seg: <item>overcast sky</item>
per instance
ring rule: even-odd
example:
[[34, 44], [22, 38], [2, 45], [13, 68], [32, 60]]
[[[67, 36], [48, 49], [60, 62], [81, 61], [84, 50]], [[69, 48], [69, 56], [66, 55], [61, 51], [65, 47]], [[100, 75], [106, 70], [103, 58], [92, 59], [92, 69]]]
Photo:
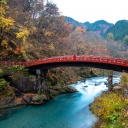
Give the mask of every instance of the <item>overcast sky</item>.
[[111, 23], [115, 23], [116, 21], [125, 19], [128, 20], [128, 0], [48, 0], [56, 4], [60, 11], [62, 15], [68, 16], [71, 17], [76, 20], [80, 22], [84, 22], [88, 21], [92, 23], [96, 21], [97, 20], [101, 20], [103, 19]]

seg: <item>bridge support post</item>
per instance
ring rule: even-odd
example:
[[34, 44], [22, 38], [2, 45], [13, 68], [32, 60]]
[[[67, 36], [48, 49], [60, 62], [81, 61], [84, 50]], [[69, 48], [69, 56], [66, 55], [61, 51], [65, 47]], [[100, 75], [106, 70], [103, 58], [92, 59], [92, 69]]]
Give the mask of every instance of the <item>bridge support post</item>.
[[113, 70], [109, 71], [108, 76], [108, 91], [112, 91], [113, 87], [112, 81], [113, 77], [113, 71], [111, 71]]
[[48, 70], [47, 69], [41, 70], [43, 69], [37, 69], [36, 72], [36, 85], [38, 94], [42, 94], [40, 93], [47, 91], [48, 89], [47, 85], [46, 84], [46, 77]]

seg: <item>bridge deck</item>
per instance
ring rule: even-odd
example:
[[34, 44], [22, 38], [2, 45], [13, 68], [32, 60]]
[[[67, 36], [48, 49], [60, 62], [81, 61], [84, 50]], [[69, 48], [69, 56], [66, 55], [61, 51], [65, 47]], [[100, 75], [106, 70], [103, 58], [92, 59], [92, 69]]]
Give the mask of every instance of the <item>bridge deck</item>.
[[83, 56], [70, 55], [66, 56], [61, 56], [48, 58], [35, 60], [30, 60], [23, 62], [0, 62], [0, 65], [3, 66], [20, 65], [22, 65], [26, 67], [31, 69], [44, 68], [50, 68], [62, 66], [88, 66], [101, 68], [103, 67], [105, 69], [112, 69], [116, 70], [116, 69], [120, 71], [125, 70], [125, 71], [127, 70], [128, 72], [128, 60], [127, 60], [120, 58], [103, 57], [97, 56]]

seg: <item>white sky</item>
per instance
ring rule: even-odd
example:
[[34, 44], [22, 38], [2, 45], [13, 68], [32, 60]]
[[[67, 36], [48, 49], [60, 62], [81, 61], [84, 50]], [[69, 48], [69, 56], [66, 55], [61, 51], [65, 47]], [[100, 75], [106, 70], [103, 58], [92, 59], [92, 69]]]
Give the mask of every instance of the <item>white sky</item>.
[[115, 23], [116, 21], [121, 20], [128, 19], [128, 0], [48, 0], [56, 4], [60, 11], [62, 15], [68, 16], [80, 22], [84, 22], [88, 21], [92, 23], [98, 20], [105, 20], [111, 23]]

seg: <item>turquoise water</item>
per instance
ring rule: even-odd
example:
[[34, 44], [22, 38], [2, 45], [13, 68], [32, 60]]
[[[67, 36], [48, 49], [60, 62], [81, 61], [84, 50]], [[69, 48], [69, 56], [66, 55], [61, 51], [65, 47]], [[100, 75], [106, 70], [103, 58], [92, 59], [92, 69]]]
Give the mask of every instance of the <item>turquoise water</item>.
[[[43, 105], [31, 106], [23, 107], [12, 109], [6, 110], [4, 115], [1, 119], [0, 122], [0, 128], [91, 128], [96, 120], [97, 120], [95, 116], [90, 112], [89, 107], [88, 105], [93, 101], [96, 96], [100, 95], [102, 91], [107, 89], [105, 85], [104, 86], [104, 81], [106, 81], [107, 77], [97, 77], [95, 78], [87, 79], [87, 81], [85, 82], [79, 82], [73, 85], [71, 86], [73, 86], [79, 90], [79, 92], [71, 94], [66, 94], [58, 96], [53, 99], [47, 103]], [[94, 86], [97, 82], [98, 86]], [[115, 80], [118, 81], [118, 79]]]

